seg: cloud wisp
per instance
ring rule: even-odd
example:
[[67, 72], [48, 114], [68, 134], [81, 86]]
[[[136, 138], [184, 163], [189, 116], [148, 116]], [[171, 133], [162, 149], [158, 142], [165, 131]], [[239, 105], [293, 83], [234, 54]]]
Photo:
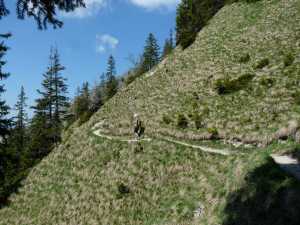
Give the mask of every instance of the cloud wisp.
[[104, 53], [108, 51], [110, 51], [116, 49], [119, 43], [119, 40], [115, 37], [109, 34], [105, 34], [101, 35], [96, 35], [96, 52], [100, 53]]
[[109, 0], [84, 0], [86, 7], [84, 8], [78, 8], [73, 11], [74, 12], [62, 13], [63, 18], [64, 17], [69, 18], [79, 18], [79, 19], [88, 17], [93, 16], [100, 12], [104, 7], [105, 9], [107, 5]]
[[135, 5], [149, 10], [153, 10], [162, 8], [166, 8], [171, 9], [176, 7], [178, 3], [180, 3], [181, 0], [129, 0], [131, 3]]

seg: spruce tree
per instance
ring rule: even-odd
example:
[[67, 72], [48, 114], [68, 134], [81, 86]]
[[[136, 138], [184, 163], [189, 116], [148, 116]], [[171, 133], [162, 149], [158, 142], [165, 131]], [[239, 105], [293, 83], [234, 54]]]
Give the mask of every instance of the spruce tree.
[[22, 152], [24, 150], [26, 141], [26, 124], [28, 119], [27, 116], [26, 109], [27, 105], [26, 103], [27, 97], [26, 97], [24, 88], [22, 85], [20, 94], [18, 96], [18, 100], [15, 106], [15, 109], [17, 113], [15, 120], [15, 124], [13, 132], [13, 144], [16, 148], [17, 153], [18, 152]]
[[155, 37], [152, 33], [150, 33], [146, 41], [146, 43], [144, 49], [141, 68], [143, 73], [147, 72], [153, 68], [153, 67], [159, 63], [160, 59], [160, 48]]
[[198, 33], [207, 23], [218, 11], [220, 9], [224, 6], [226, 0], [182, 0], [177, 9], [176, 24], [176, 45], [180, 44], [184, 48], [186, 48], [194, 42]]
[[[11, 120], [7, 118], [7, 117], [9, 113], [9, 108], [5, 101], [3, 100], [2, 99], [2, 94], [5, 92], [4, 85], [0, 83], [0, 148], [1, 146], [1, 145], [5, 144], [7, 136], [9, 133], [9, 129], [11, 122]], [[3, 40], [0, 44], [0, 81], [2, 81], [8, 78], [10, 74], [6, 72], [3, 71], [3, 67], [4, 67], [6, 63], [7, 62], [3, 59], [8, 49], [8, 47], [4, 44]], [[2, 34], [4, 35], [0, 35], [0, 38], [8, 38], [12, 35], [10, 34]]]
[[[57, 11], [69, 12], [74, 10], [79, 7], [85, 7], [84, 0], [27, 0], [16, 0], [16, 9], [17, 15], [19, 19], [23, 19], [26, 17], [30, 17], [34, 19], [37, 23], [40, 29], [47, 29], [47, 24], [51, 24], [54, 28], [61, 27], [63, 23], [55, 17], [57, 16]], [[4, 0], [0, 0], [0, 19], [3, 17], [8, 15], [9, 13]]]
[[116, 78], [116, 69], [115, 60], [113, 56], [111, 55], [108, 59], [106, 77], [106, 86], [105, 95], [106, 101], [111, 98], [117, 93], [118, 87], [118, 82]]
[[57, 49], [55, 49], [51, 54], [50, 58], [51, 64], [52, 64], [50, 69], [52, 74], [53, 82], [52, 80], [53, 88], [53, 94], [52, 98], [53, 108], [53, 119], [52, 121], [54, 134], [54, 142], [56, 143], [60, 140], [61, 132], [63, 125], [63, 121], [65, 120], [65, 116], [67, 112], [67, 108], [69, 107], [69, 98], [65, 95], [67, 95], [67, 91], [66, 78], [63, 77], [61, 73], [66, 68], [60, 64], [59, 54], [58, 53]]
[[169, 38], [165, 40], [164, 48], [163, 49], [162, 58], [164, 58], [171, 53], [174, 48], [173, 33], [171, 29], [170, 33], [170, 37]]
[[75, 120], [79, 120], [80, 123], [82, 123], [88, 120], [92, 113], [91, 112], [91, 104], [90, 93], [89, 84], [90, 83], [87, 82], [83, 83], [82, 88], [78, 88], [78, 90], [76, 96], [75, 96], [72, 108], [73, 108], [73, 112], [75, 119]]
[[91, 108], [90, 106], [92, 113], [97, 112], [104, 103], [104, 96], [105, 78], [105, 74], [102, 74], [100, 78], [100, 82], [96, 82], [96, 83], [93, 88], [91, 92]]

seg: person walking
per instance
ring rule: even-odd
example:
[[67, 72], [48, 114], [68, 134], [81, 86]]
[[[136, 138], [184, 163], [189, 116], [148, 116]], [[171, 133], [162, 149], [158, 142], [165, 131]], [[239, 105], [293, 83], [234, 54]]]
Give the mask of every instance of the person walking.
[[144, 127], [142, 122], [139, 118], [138, 114], [135, 113], [134, 116], [134, 134], [137, 140], [141, 138], [144, 133], [145, 129], [145, 127]]

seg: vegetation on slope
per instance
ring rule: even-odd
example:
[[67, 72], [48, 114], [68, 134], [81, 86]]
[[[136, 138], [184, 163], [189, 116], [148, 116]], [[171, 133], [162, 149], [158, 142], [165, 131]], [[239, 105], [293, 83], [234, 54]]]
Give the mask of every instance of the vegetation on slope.
[[[62, 144], [32, 170], [19, 192], [10, 198], [9, 204], [0, 211], [0, 224], [165, 224], [207, 224], [292, 225], [298, 225], [300, 205], [300, 183], [282, 171], [269, 157], [270, 153], [278, 152], [285, 148], [295, 149], [299, 146], [289, 139], [283, 144], [277, 141], [263, 149], [245, 149], [241, 153], [226, 157], [206, 153], [156, 139], [152, 143], [130, 144], [102, 139], [93, 135], [91, 129], [99, 121], [105, 120], [114, 134], [131, 133], [131, 121], [133, 113], [137, 112], [146, 124], [146, 134], [157, 134], [194, 139], [209, 137], [237, 138], [263, 142], [274, 134], [278, 135], [277, 130], [285, 127], [289, 120], [299, 120], [300, 107], [297, 102], [299, 73], [299, 16], [300, 2], [296, 0], [267, 0], [251, 4], [235, 3], [224, 7], [199, 34], [194, 44], [184, 51], [178, 49], [153, 70], [138, 79], [111, 99], [89, 122], [79, 127], [74, 126], [66, 133]], [[224, 82], [227, 91], [219, 93], [217, 87], [220, 80]], [[290, 123], [287, 129], [292, 127], [296, 137], [298, 124]], [[245, 79], [245, 74], [253, 74], [250, 79]]]
[[[299, 1], [277, 1], [273, 0], [250, 3], [240, 2], [225, 6], [199, 34], [193, 45], [183, 51], [178, 48], [166, 59], [154, 69], [121, 91], [92, 119], [95, 124], [100, 117], [106, 119], [112, 126], [115, 132], [128, 133], [133, 114], [138, 112], [146, 124], [146, 131], [150, 134], [158, 131], [172, 136], [195, 139], [201, 139], [210, 137], [209, 130], [213, 129], [217, 130], [220, 137], [227, 139], [237, 139], [256, 144], [268, 144], [273, 140], [286, 136], [297, 136], [296, 132], [300, 122], [295, 123], [296, 128], [291, 132], [286, 128], [286, 135], [279, 134], [291, 121], [299, 121], [300, 116], [300, 106], [297, 100], [299, 84], [300, 68], [299, 51], [300, 53]], [[188, 119], [188, 125], [186, 129], [177, 129], [177, 118], [180, 113]], [[225, 84], [226, 94], [220, 93], [220, 83]]]

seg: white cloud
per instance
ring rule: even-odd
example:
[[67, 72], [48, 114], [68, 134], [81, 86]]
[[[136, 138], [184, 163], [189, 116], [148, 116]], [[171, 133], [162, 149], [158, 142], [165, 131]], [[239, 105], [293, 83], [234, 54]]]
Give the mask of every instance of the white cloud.
[[178, 3], [180, 3], [181, 0], [128, 0], [132, 3], [136, 5], [144, 8], [147, 9], [151, 10], [159, 8], [172, 8], [176, 7]]
[[111, 35], [107, 34], [102, 34], [104, 35], [96, 35], [96, 50], [97, 52], [102, 53], [106, 52], [107, 50], [111, 50], [115, 49], [118, 45], [119, 44], [119, 40]]
[[95, 15], [101, 10], [107, 6], [108, 0], [84, 0], [86, 6], [84, 9], [83, 7], [75, 9], [73, 12], [64, 13], [62, 14], [64, 17], [75, 18], [83, 18]]

